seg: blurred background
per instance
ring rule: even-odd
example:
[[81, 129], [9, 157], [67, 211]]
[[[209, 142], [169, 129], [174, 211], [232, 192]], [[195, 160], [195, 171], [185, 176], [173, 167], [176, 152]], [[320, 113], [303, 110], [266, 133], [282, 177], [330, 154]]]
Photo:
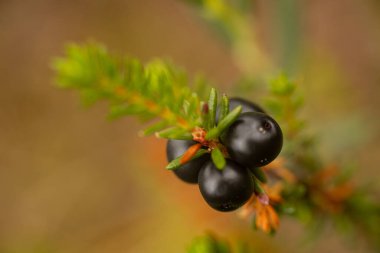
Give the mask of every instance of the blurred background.
[[[180, 0], [80, 0], [76, 1], [40, 0], [0, 0], [0, 252], [183, 252], [193, 237], [209, 230], [232, 241], [236, 238], [248, 240], [261, 252], [366, 252], [366, 245], [351, 245], [328, 227], [312, 244], [306, 242], [303, 226], [290, 219], [282, 219], [281, 229], [274, 238], [252, 230], [249, 224], [232, 213], [219, 213], [212, 210], [205, 204], [196, 186], [186, 185], [165, 169], [165, 140], [137, 137], [140, 126], [136, 119], [127, 118], [110, 123], [105, 118], [107, 108], [100, 104], [88, 110], [83, 109], [75, 92], [62, 91], [54, 87], [54, 74], [50, 67], [53, 58], [62, 54], [66, 42], [84, 42], [92, 39], [105, 44], [114, 53], [135, 56], [145, 61], [157, 57], [166, 57], [193, 74], [201, 72], [221, 90], [233, 90], [242, 73], [229, 48], [206, 23], [192, 5]], [[335, 0], [300, 1], [292, 0], [274, 1], [252, 0], [253, 26], [257, 47], [273, 64], [287, 71], [299, 80], [306, 102], [303, 114], [319, 137], [321, 153], [326, 160], [358, 166], [356, 181], [362, 184], [372, 181], [379, 192], [380, 140], [379, 128], [380, 88], [380, 3], [376, 0]]]

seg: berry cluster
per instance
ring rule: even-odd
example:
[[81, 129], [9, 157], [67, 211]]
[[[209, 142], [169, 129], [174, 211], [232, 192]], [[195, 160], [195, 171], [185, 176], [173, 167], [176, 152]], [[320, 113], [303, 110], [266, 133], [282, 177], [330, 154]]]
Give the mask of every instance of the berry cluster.
[[[175, 175], [187, 183], [198, 183], [200, 191], [204, 199], [214, 209], [225, 212], [234, 210], [246, 203], [253, 193], [255, 187], [252, 175], [256, 168], [266, 165], [275, 159], [281, 151], [283, 139], [282, 132], [276, 121], [265, 113], [263, 109], [254, 103], [238, 98], [231, 98], [229, 101], [229, 109], [232, 110], [238, 106], [242, 107], [241, 114], [219, 139], [220, 143], [225, 147], [226, 164], [222, 170], [218, 169], [210, 158], [209, 153], [184, 164], [174, 170]], [[197, 142], [186, 140], [169, 140], [167, 144], [167, 158], [169, 162], [182, 155]], [[218, 122], [219, 114], [217, 111], [216, 119]], [[205, 149], [210, 149], [210, 147], [202, 147]]]

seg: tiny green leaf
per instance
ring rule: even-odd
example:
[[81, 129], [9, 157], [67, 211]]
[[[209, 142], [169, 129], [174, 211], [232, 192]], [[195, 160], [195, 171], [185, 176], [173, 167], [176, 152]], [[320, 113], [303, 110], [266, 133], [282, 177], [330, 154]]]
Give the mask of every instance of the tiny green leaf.
[[209, 119], [208, 129], [210, 129], [214, 127], [215, 125], [215, 121], [217, 105], [217, 93], [215, 89], [213, 88], [212, 88], [209, 95], [208, 105]]
[[229, 112], [229, 101], [228, 97], [224, 94], [223, 94], [221, 102], [221, 107], [220, 105], [221, 110], [220, 113], [219, 121], [223, 120], [228, 114]]
[[239, 115], [240, 115], [242, 108], [243, 107], [239, 106], [235, 108], [235, 109], [228, 113], [228, 114], [223, 120], [219, 121], [218, 125], [207, 133], [206, 138], [207, 140], [214, 139], [218, 137], [232, 124], [233, 124]]
[[218, 148], [214, 148], [211, 153], [211, 157], [213, 162], [217, 168], [221, 170], [224, 169], [225, 165], [226, 165], [226, 161], [220, 149]]
[[263, 183], [266, 183], [267, 182], [267, 178], [265, 174], [264, 173], [261, 168], [254, 168], [250, 169], [250, 170], [255, 177], [260, 181]]
[[256, 177], [253, 177], [254, 185], [254, 192], [258, 195], [266, 194], [265, 190], [262, 188], [260, 183]]
[[184, 140], [192, 140], [193, 137], [192, 136], [190, 132], [187, 132], [180, 128], [174, 127], [170, 128], [168, 128], [156, 133], [156, 137], [159, 138], [171, 139]]
[[[181, 155], [170, 162], [166, 167], [167, 170], [174, 170], [181, 166], [182, 165], [180, 161], [181, 161], [182, 155]], [[204, 156], [207, 152], [207, 150], [203, 149], [201, 149], [196, 152], [196, 153], [189, 161], [193, 160], [202, 156], [203, 154]]]
[[156, 132], [163, 130], [165, 127], [166, 129], [167, 123], [164, 121], [160, 121], [150, 126], [144, 130], [140, 131], [139, 134], [141, 136], [147, 136], [155, 133]]

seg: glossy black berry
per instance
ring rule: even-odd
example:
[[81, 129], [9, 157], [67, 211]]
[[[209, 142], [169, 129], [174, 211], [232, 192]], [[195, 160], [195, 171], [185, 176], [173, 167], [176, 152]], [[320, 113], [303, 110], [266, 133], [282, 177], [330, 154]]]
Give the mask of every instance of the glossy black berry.
[[[258, 105], [257, 104], [247, 100], [240, 98], [229, 98], [229, 111], [231, 111], [237, 107], [237, 106], [241, 106], [242, 108], [242, 109], [241, 113], [250, 112], [258, 112], [265, 113], [265, 111]], [[216, 113], [216, 118], [218, 122], [220, 112], [220, 108], [219, 107]]]
[[[174, 169], [174, 174], [179, 178], [184, 181], [188, 183], [196, 184], [198, 181], [198, 174], [204, 163], [209, 159], [209, 155], [205, 155], [190, 161], [184, 164], [175, 170]], [[191, 146], [197, 143], [193, 141], [183, 140], [168, 140], [166, 148], [167, 158], [168, 162], [172, 162], [171, 161], [185, 153], [190, 146]]]
[[212, 161], [206, 163], [199, 173], [198, 180], [200, 191], [206, 202], [213, 208], [223, 212], [232, 211], [240, 207], [245, 203], [246, 203], [253, 193], [253, 183], [249, 172], [246, 168], [227, 158], [226, 165], [222, 171], [216, 168]]
[[279, 126], [275, 120], [269, 116], [265, 114], [257, 112], [247, 112], [240, 115], [236, 121], [232, 124], [223, 137], [223, 142], [226, 146], [230, 156], [233, 159], [239, 163], [250, 168], [263, 166], [269, 163], [275, 159], [281, 151], [283, 140], [282, 132]]

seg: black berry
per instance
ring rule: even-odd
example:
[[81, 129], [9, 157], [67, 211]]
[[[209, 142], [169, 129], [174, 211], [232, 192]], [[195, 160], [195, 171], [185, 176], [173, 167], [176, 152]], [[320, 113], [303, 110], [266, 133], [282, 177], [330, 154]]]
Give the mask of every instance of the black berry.
[[250, 168], [263, 166], [269, 163], [275, 159], [281, 151], [283, 140], [282, 132], [279, 126], [275, 120], [269, 116], [265, 114], [257, 112], [247, 112], [240, 115], [236, 121], [232, 124], [223, 137], [223, 142], [226, 146], [230, 156], [233, 159], [239, 163]]
[[[198, 181], [198, 174], [204, 163], [209, 159], [209, 155], [204, 155], [200, 157], [190, 161], [182, 165], [174, 171], [175, 175], [182, 180], [188, 183], [196, 184]], [[171, 161], [185, 153], [190, 146], [191, 146], [197, 143], [193, 141], [183, 140], [168, 140], [166, 149], [167, 157], [168, 162], [172, 162]]]
[[199, 173], [198, 180], [200, 190], [203, 197], [210, 206], [215, 209], [223, 212], [232, 211], [240, 207], [248, 201], [253, 192], [253, 183], [249, 171], [245, 168], [230, 159], [226, 160], [226, 165], [223, 170], [218, 170], [215, 166], [212, 161], [206, 163]]

